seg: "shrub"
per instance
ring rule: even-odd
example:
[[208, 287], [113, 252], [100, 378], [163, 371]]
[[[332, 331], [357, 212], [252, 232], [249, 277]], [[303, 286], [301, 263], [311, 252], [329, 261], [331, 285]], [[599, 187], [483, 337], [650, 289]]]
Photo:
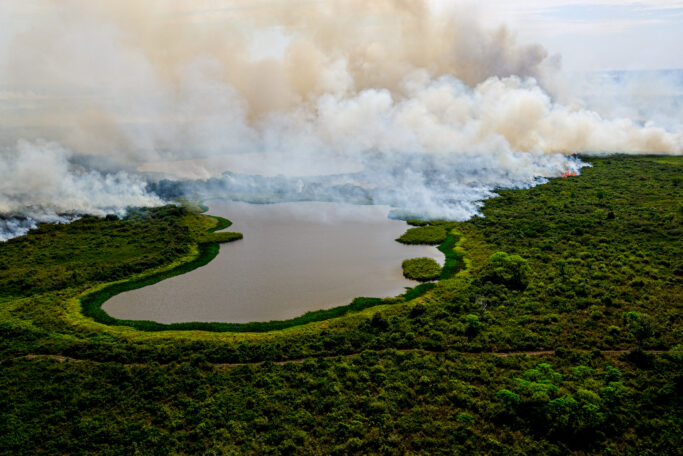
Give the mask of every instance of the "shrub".
[[485, 267], [484, 276], [485, 279], [494, 283], [502, 284], [511, 289], [524, 289], [528, 286], [530, 269], [526, 260], [517, 255], [509, 255], [504, 252], [497, 252], [489, 257], [489, 264]]
[[464, 424], [474, 424], [474, 419], [471, 414], [465, 413], [459, 413], [456, 418], [457, 421]]
[[653, 335], [652, 324], [648, 315], [640, 315], [638, 312], [628, 312], [623, 314], [623, 320], [629, 333], [637, 340], [637, 349], [639, 352], [642, 348], [643, 343]]
[[516, 394], [507, 389], [501, 389], [496, 395], [497, 399], [501, 402], [507, 407], [510, 408], [516, 407], [520, 401], [520, 397]]
[[471, 314], [466, 315], [466, 327], [465, 334], [471, 338], [477, 335], [481, 329], [482, 324], [477, 315]]
[[416, 318], [426, 312], [426, 308], [423, 304], [419, 303], [417, 304], [411, 308], [409, 315], [410, 318]]
[[387, 329], [389, 326], [389, 324], [385, 318], [379, 313], [375, 313], [372, 318], [370, 322], [370, 325], [374, 328], [378, 329], [383, 330]]

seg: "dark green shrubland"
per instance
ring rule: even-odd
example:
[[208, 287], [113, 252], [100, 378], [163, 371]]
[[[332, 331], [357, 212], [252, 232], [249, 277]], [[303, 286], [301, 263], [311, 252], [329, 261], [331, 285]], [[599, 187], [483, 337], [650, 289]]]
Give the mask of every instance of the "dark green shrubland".
[[[681, 157], [615, 157], [587, 159], [594, 165], [577, 178], [557, 179], [529, 190], [503, 190], [483, 208], [484, 215], [462, 223], [425, 221], [408, 238], [439, 244], [447, 259], [438, 282], [421, 285], [394, 299], [358, 299], [350, 306], [276, 325], [148, 327], [143, 322], [102, 324], [82, 315], [78, 297], [91, 288], [114, 280], [135, 281], [151, 269], [201, 258], [202, 240], [218, 222], [177, 207], [136, 211], [126, 220], [85, 219], [70, 225], [44, 227], [0, 246], [0, 454], [469, 454], [676, 454], [681, 445], [681, 296], [683, 292], [683, 214], [680, 201]], [[24, 357], [41, 353], [74, 357], [76, 361]], [[237, 334], [224, 331], [263, 331], [287, 328], [262, 334]], [[273, 361], [301, 359], [283, 366]], [[222, 363], [256, 363], [229, 367]]]

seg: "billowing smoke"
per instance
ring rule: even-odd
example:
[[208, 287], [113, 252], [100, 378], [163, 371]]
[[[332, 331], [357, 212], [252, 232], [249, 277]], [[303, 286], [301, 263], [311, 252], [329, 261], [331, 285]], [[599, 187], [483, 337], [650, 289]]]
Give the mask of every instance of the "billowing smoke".
[[83, 169], [70, 162], [71, 152], [56, 144], [40, 141], [33, 143], [21, 140], [13, 148], [4, 150], [0, 154], [0, 214], [7, 214], [0, 219], [0, 240], [24, 234], [38, 222], [67, 222], [79, 214], [103, 215], [110, 213], [122, 215], [127, 206], [152, 206], [162, 204], [162, 200], [157, 196], [149, 194], [146, 189], [146, 182], [139, 177], [120, 172], [104, 174], [94, 170]]
[[[464, 219], [476, 213], [481, 200], [492, 196], [496, 187], [527, 187], [568, 170], [578, 170], [583, 164], [570, 156], [577, 153], [681, 153], [683, 146], [680, 124], [659, 126], [627, 111], [610, 109], [604, 99], [599, 100], [600, 113], [591, 109], [590, 98], [568, 89], [558, 75], [560, 59], [537, 45], [521, 45], [507, 28], [487, 29], [467, 9], [433, 12], [427, 0], [339, 0], [296, 2], [283, 0], [142, 2], [131, 0], [36, 0], [25, 10], [10, 3], [6, 8], [24, 19], [0, 34], [6, 49], [0, 49], [1, 103], [0, 214], [24, 227], [30, 223], [69, 214], [121, 212], [128, 206], [162, 204], [130, 170], [156, 162], [238, 155], [267, 174], [309, 175], [323, 163], [355, 163], [359, 170], [331, 178], [267, 179], [262, 184], [262, 200], [271, 194], [328, 199], [362, 199], [425, 216]], [[229, 175], [210, 182], [183, 185], [199, 193], [208, 186], [234, 194], [253, 177]], [[208, 166], [198, 174], [205, 178], [221, 171]]]

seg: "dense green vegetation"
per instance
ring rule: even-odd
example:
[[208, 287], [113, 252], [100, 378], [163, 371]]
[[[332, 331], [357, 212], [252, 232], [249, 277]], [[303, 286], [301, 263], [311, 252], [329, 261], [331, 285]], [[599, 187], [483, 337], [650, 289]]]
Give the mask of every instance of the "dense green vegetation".
[[527, 261], [518, 255], [509, 255], [504, 252], [497, 252], [490, 256], [488, 263], [482, 271], [482, 280], [492, 282], [490, 283], [503, 285], [510, 289], [524, 289], [528, 286], [529, 282], [530, 269]]
[[169, 206], [164, 208], [133, 211], [125, 220], [109, 217], [104, 219], [86, 216], [68, 225], [42, 225], [29, 236], [13, 239], [0, 246], [0, 296], [23, 296], [99, 282], [109, 282], [168, 263], [189, 252], [193, 240], [188, 226], [177, 221], [188, 214], [184, 207]]
[[[683, 207], [680, 196], [681, 157], [594, 157], [579, 177], [561, 178], [528, 190], [505, 190], [483, 207], [484, 216], [462, 223], [432, 221], [416, 229], [438, 228], [446, 262], [438, 282], [421, 285], [394, 299], [358, 301], [359, 305], [321, 321], [300, 319], [295, 327], [258, 334], [186, 330], [149, 331], [129, 326], [105, 324], [83, 314], [81, 301], [115, 280], [134, 281], [177, 268], [200, 257], [206, 231], [219, 222], [182, 207], [135, 212], [126, 220], [85, 219], [70, 225], [46, 226], [0, 247], [0, 454], [491, 454], [554, 455], [567, 454], [674, 455], [683, 447], [681, 425], [683, 370], [681, 310], [683, 291]], [[418, 233], [409, 235], [416, 243], [431, 238]]]
[[421, 226], [409, 229], [407, 232], [397, 239], [397, 241], [406, 244], [418, 244], [437, 245], [443, 243], [446, 239], [447, 233], [445, 228], [441, 226], [435, 226], [431, 225], [429, 226]]
[[402, 264], [403, 274], [406, 278], [419, 281], [432, 281], [438, 279], [441, 274], [441, 266], [432, 258], [423, 257], [421, 258], [416, 258], [405, 260]]
[[6, 454], [60, 454], [78, 452], [97, 454], [340, 454], [520, 454], [551, 455], [592, 453], [674, 455], [680, 447], [680, 430], [675, 409], [683, 405], [672, 377], [680, 373], [680, 360], [668, 355], [656, 357], [649, 369], [637, 369], [629, 362], [590, 354], [564, 353], [562, 357], [507, 356], [388, 351], [363, 353], [358, 356], [322, 359], [279, 365], [225, 367], [208, 365], [201, 358], [165, 366], [129, 366], [43, 360], [19, 360], [2, 367], [0, 378], [4, 393], [0, 398], [2, 446]]

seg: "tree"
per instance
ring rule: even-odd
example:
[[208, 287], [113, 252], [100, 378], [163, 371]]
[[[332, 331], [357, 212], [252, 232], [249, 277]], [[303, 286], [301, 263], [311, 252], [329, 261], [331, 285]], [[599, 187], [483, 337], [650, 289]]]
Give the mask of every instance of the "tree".
[[528, 286], [529, 280], [530, 268], [527, 261], [518, 255], [509, 255], [504, 252], [497, 252], [489, 257], [489, 263], [485, 268], [485, 279], [495, 283], [502, 284], [511, 289], [524, 289]]
[[482, 324], [477, 315], [471, 314], [466, 315], [466, 329], [465, 333], [468, 338], [472, 338], [476, 336], [480, 332]]
[[629, 333], [633, 335], [637, 342], [637, 350], [642, 351], [642, 344], [653, 335], [652, 325], [649, 316], [643, 314], [642, 316], [636, 312], [628, 312], [623, 314], [623, 320]]

